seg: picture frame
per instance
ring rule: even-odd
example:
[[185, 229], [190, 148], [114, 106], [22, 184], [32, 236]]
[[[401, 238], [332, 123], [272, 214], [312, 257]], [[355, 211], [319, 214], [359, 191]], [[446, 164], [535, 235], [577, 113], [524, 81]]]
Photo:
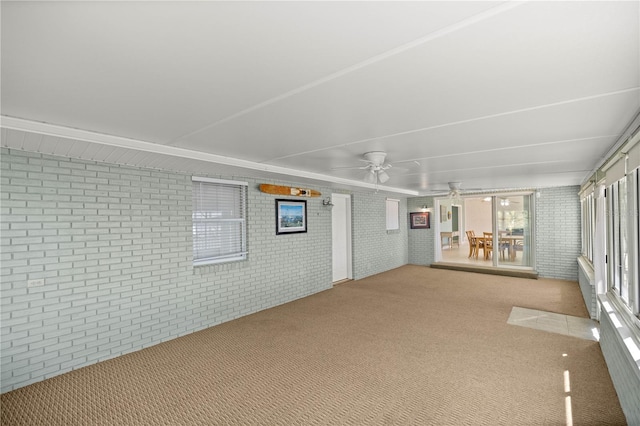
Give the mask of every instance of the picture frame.
[[410, 225], [411, 229], [430, 229], [430, 218], [428, 212], [411, 212], [410, 215]]
[[307, 208], [306, 200], [275, 199], [276, 213], [276, 235], [300, 233], [307, 233]]

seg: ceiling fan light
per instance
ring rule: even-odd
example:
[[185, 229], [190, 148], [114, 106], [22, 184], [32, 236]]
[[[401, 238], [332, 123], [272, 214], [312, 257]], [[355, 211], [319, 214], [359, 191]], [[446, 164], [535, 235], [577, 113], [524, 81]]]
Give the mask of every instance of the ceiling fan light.
[[373, 170], [368, 170], [364, 177], [364, 181], [367, 183], [372, 184], [376, 183], [376, 178], [375, 171]]
[[383, 170], [382, 170], [378, 172], [378, 178], [379, 182], [384, 184], [385, 182], [389, 180], [389, 175]]

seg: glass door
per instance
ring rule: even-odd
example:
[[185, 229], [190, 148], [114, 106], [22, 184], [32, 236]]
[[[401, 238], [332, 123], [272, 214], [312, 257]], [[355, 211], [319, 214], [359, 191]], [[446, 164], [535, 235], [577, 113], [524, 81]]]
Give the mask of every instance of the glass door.
[[455, 201], [444, 197], [438, 201], [440, 243], [437, 247], [439, 251], [438, 261], [485, 267], [513, 268], [532, 269], [535, 262], [534, 256], [533, 213], [533, 193], [512, 193], [506, 194], [469, 195]]
[[512, 195], [495, 196], [495, 219], [494, 248], [494, 263], [504, 266], [533, 267], [533, 237], [531, 220], [532, 216], [532, 194], [519, 194]]

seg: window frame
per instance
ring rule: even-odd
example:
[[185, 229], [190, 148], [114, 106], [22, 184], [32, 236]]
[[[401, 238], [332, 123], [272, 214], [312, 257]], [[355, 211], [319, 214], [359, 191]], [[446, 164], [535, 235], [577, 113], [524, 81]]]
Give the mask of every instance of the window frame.
[[[224, 263], [243, 261], [247, 259], [247, 226], [248, 182], [231, 180], [192, 176], [192, 230], [193, 240], [192, 248], [193, 266], [200, 266]], [[217, 220], [213, 219], [202, 219], [195, 218], [198, 212], [197, 205], [196, 184], [201, 189], [204, 187], [214, 191], [218, 188], [232, 188], [238, 191], [238, 199], [233, 201], [241, 203], [237, 210], [238, 216], [234, 217]], [[239, 244], [239, 250], [232, 250], [219, 255], [197, 257], [197, 254], [201, 249], [196, 248], [196, 244], [201, 244], [202, 240], [198, 239], [196, 235], [203, 227], [216, 222], [239, 223], [240, 237], [241, 238], [230, 240], [229, 245], [231, 246]], [[216, 237], [212, 235], [207, 241], [213, 241]], [[237, 211], [232, 206], [229, 206], [229, 210]], [[215, 240], [214, 244], [220, 244], [220, 240]]]
[[581, 201], [582, 233], [582, 246], [581, 253], [583, 257], [593, 264], [595, 235], [596, 227], [596, 206], [594, 193], [592, 192], [584, 197]]
[[396, 199], [386, 198], [385, 202], [386, 216], [386, 231], [394, 231], [399, 230], [400, 199]]
[[[640, 328], [640, 284], [638, 279], [640, 263], [639, 255], [640, 251], [640, 225], [638, 219], [638, 213], [640, 205], [640, 170], [636, 169], [619, 180], [614, 182], [607, 186], [605, 194], [607, 210], [606, 214], [607, 244], [607, 293], [612, 303], [617, 306], [617, 310], [628, 324], [634, 326], [637, 332]], [[626, 277], [628, 284], [626, 297], [622, 293], [622, 279], [618, 264], [620, 253], [620, 242], [622, 231], [619, 227], [626, 223], [627, 249], [628, 272]], [[620, 180], [625, 180], [626, 210], [621, 212], [619, 198]], [[621, 221], [619, 215], [627, 215], [626, 220]]]

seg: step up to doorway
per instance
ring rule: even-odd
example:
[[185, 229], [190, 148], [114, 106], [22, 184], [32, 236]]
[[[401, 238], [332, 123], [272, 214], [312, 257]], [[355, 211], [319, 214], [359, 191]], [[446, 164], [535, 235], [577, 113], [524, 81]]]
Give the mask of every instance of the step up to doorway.
[[522, 278], [537, 279], [539, 274], [535, 271], [519, 270], [500, 268], [479, 266], [475, 266], [442, 262], [436, 262], [429, 265], [433, 268], [453, 270], [470, 272], [517, 277]]

